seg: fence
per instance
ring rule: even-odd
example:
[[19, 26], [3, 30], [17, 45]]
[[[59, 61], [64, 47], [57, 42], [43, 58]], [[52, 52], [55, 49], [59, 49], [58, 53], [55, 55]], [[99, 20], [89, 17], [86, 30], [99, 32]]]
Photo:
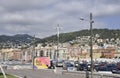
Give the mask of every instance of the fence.
[[[91, 78], [91, 73], [90, 72], [78, 71], [80, 72], [76, 71], [62, 71], [63, 74], [68, 74], [79, 75], [79, 78]], [[118, 74], [106, 73], [102, 73], [94, 72], [93, 74], [93, 78], [120, 78], [120, 75]]]

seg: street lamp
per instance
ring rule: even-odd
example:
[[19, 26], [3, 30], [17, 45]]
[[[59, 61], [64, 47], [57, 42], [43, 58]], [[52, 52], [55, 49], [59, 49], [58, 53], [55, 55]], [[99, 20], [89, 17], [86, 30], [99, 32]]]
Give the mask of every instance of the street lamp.
[[93, 46], [92, 41], [93, 35], [92, 28], [92, 24], [94, 21], [92, 19], [92, 13], [90, 13], [90, 51], [91, 63], [91, 78], [93, 78]]
[[33, 47], [32, 48], [32, 59], [33, 69], [34, 71], [34, 65], [35, 53], [35, 35], [34, 35], [32, 43]]
[[59, 32], [60, 28], [58, 23], [57, 28], [57, 50], [56, 57], [58, 61], [59, 53]]
[[[92, 43], [93, 39], [92, 41], [93, 36], [92, 25], [94, 22], [92, 19], [92, 13], [90, 13], [90, 21], [89, 19], [90, 27], [90, 52], [91, 64], [91, 78], [93, 78], [93, 41]], [[83, 21], [84, 19], [85, 18], [81, 18], [79, 19]]]

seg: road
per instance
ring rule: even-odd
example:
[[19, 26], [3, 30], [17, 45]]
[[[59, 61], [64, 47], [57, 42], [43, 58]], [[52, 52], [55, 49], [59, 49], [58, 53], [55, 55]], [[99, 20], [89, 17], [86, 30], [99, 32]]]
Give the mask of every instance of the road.
[[[55, 69], [38, 69], [40, 70], [36, 69], [35, 70], [29, 69], [18, 69], [20, 70], [16, 69], [17, 70], [11, 69], [5, 70], [6, 73], [15, 75], [20, 76], [17, 78], [24, 78], [24, 76], [27, 76], [27, 78], [86, 78], [87, 73], [84, 71], [78, 71], [80, 72], [76, 71], [70, 71], [66, 72], [68, 71], [64, 71], [60, 68], [57, 68], [55, 73], [54, 70]], [[108, 73], [102, 72], [104, 73], [100, 72], [94, 72], [94, 78], [120, 78], [120, 75], [116, 76], [117, 75], [113, 76], [109, 76], [113, 74], [110, 73]], [[104, 77], [100, 77], [103, 76], [104, 75]], [[91, 77], [89, 75], [89, 78]], [[90, 75], [90, 72], [89, 74]]]
[[[80, 75], [78, 74], [72, 75], [74, 74], [62, 74], [60, 71], [55, 73], [54, 70], [44, 69], [38, 70], [26, 69], [28, 70], [24, 69], [20, 70], [16, 70], [8, 69], [10, 70], [6, 70], [5, 72], [11, 74], [13, 74], [19, 76], [23, 78], [25, 76], [27, 76], [27, 78], [80, 78]], [[82, 78], [82, 77], [81, 76], [81, 78]]]

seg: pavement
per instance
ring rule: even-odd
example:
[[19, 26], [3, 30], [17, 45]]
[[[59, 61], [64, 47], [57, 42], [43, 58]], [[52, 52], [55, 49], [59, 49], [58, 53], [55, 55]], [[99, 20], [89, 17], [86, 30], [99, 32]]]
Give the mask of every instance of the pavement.
[[[17, 76], [17, 78], [24, 78], [25, 75], [27, 78], [86, 78], [86, 72], [84, 71], [65, 71], [64, 69], [64, 71], [60, 68], [56, 68], [58, 69], [34, 69], [36, 70], [30, 69], [11, 69], [5, 70], [6, 73], [11, 74]], [[113, 77], [117, 78], [120, 78], [120, 75], [112, 75], [112, 73], [108, 72], [94, 72], [94, 78], [115, 78]], [[88, 74], [90, 77], [90, 72]], [[105, 77], [102, 77], [103, 76]]]
[[[60, 73], [57, 71], [58, 72], [54, 72], [54, 70], [42, 70], [44, 69], [38, 70], [33, 70], [29, 69], [25, 70], [24, 69], [20, 70], [16, 70], [8, 69], [10, 70], [6, 70], [5, 72], [13, 75], [20, 76], [18, 78], [22, 77], [23, 78], [25, 76], [28, 78], [80, 78], [81, 75], [77, 74], [70, 74]], [[82, 78], [83, 78], [83, 77], [82, 76]]]

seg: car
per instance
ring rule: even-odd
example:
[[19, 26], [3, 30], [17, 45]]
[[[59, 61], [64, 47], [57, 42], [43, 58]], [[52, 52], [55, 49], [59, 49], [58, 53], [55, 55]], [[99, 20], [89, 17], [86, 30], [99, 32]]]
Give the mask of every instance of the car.
[[111, 71], [113, 72], [111, 73], [116, 74], [120, 74], [120, 70], [115, 69]]
[[56, 63], [56, 67], [62, 67], [63, 65], [64, 60], [57, 60]]
[[97, 71], [112, 71], [116, 69], [117, 68], [116, 64], [105, 64], [103, 65], [99, 65]]
[[88, 64], [86, 63], [80, 63], [77, 67], [77, 71], [84, 71], [88, 70]]
[[73, 62], [72, 62], [66, 61], [68, 62], [64, 62], [63, 65], [63, 70], [72, 71], [76, 70], [75, 69], [75, 66]]
[[90, 71], [91, 71], [91, 64], [89, 62], [87, 65], [87, 70]]
[[79, 61], [74, 61], [75, 68], [76, 67], [79, 65]]
[[111, 73], [116, 74], [120, 74], [120, 70], [117, 70], [115, 69], [111, 71], [113, 72]]
[[120, 65], [119, 61], [116, 65], [116, 68], [112, 70], [112, 73], [119, 74], [120, 74]]
[[94, 63], [93, 69], [94, 71], [98, 71], [99, 65], [99, 63]]

